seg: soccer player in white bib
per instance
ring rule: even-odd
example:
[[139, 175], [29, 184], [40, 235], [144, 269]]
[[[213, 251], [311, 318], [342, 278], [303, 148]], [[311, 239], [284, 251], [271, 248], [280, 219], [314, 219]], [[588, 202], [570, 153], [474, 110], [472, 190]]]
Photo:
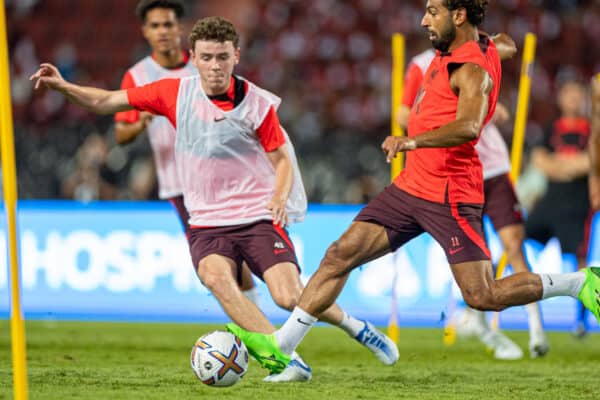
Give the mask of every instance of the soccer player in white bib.
[[[136, 7], [136, 14], [142, 22], [141, 30], [150, 47], [152, 52], [127, 70], [121, 82], [121, 89], [125, 90], [168, 78], [180, 78], [198, 74], [197, 70], [190, 59], [188, 51], [183, 49], [181, 40], [182, 30], [179, 20], [184, 16], [185, 10], [181, 0], [141, 0]], [[181, 183], [177, 172], [174, 153], [175, 129], [166, 117], [154, 115], [147, 111], [129, 110], [115, 113], [115, 135], [117, 143], [122, 144], [132, 143], [142, 132], [147, 132], [153, 153], [158, 183], [159, 198], [170, 202], [175, 209], [188, 239], [190, 235], [189, 216], [184, 205]], [[250, 271], [244, 262], [239, 275], [240, 285], [244, 294], [258, 305], [258, 294]]]
[[[191, 58], [200, 75], [189, 77], [165, 79], [140, 87], [117, 91], [109, 91], [75, 85], [64, 80], [52, 64], [43, 64], [31, 78], [37, 88], [43, 85], [62, 93], [72, 102], [101, 115], [134, 109], [165, 116], [175, 128], [175, 160], [183, 191], [185, 205], [190, 215], [190, 251], [200, 279], [212, 292], [230, 318], [247, 329], [269, 334], [275, 331], [273, 326], [252, 302], [241, 293], [234, 276], [242, 261], [246, 261], [253, 273], [265, 281], [276, 304], [288, 310], [295, 308], [303, 288], [299, 275], [298, 261], [285, 227], [289, 223], [301, 221], [306, 213], [306, 197], [291, 142], [279, 122], [276, 111], [281, 101], [277, 96], [232, 73], [240, 58], [239, 37], [233, 25], [219, 16], [198, 20], [190, 34]], [[367, 322], [355, 319], [333, 304], [320, 315], [319, 319], [339, 327], [375, 354], [382, 363], [390, 365], [397, 361], [399, 354], [394, 342]], [[295, 353], [283, 360], [273, 357], [267, 382], [311, 379], [311, 369]]]
[[[521, 208], [509, 176], [511, 168], [507, 146], [494, 122], [502, 123], [508, 118], [508, 111], [499, 102], [493, 120], [483, 128], [478, 142], [475, 146], [482, 164], [485, 196], [484, 213], [488, 215], [499, 235], [509, 262], [515, 272], [524, 272], [529, 271], [523, 252], [523, 244], [525, 233]], [[458, 335], [476, 335], [487, 347], [494, 349], [494, 356], [498, 359], [517, 359], [522, 357], [522, 350], [507, 337], [491, 328], [483, 312], [467, 307], [461, 316], [455, 320]], [[411, 58], [405, 79], [405, 90], [403, 94], [402, 104], [398, 112], [398, 122], [406, 129], [410, 109], [417, 96], [424, 75], [436, 53], [431, 48]], [[530, 338], [529, 345], [530, 357], [535, 358], [545, 355], [550, 350], [544, 332], [538, 303], [533, 303], [525, 306], [528, 316]], [[500, 42], [508, 40], [504, 38], [495, 38], [496, 45], [502, 50]]]

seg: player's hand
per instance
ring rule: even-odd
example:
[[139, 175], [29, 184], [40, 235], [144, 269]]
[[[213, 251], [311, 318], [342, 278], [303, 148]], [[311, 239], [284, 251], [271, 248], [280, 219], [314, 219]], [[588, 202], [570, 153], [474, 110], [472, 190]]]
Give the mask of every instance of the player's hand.
[[405, 136], [388, 136], [384, 141], [381, 146], [382, 150], [386, 156], [386, 160], [389, 164], [394, 157], [395, 158], [398, 152], [413, 150], [417, 148], [415, 140]]
[[34, 74], [30, 76], [29, 81], [35, 81], [34, 89], [36, 90], [39, 89], [42, 84], [51, 89], [58, 90], [65, 84], [65, 80], [61, 75], [59, 71], [54, 65], [47, 63], [42, 63], [39, 68]]
[[155, 116], [151, 113], [146, 111], [141, 111], [140, 114], [140, 120], [144, 127], [147, 127], [152, 121], [154, 117]]
[[508, 121], [510, 117], [510, 113], [507, 107], [502, 104], [503, 103], [498, 102], [496, 106], [496, 109], [492, 118], [492, 122], [493, 122], [500, 125]]
[[279, 196], [274, 196], [267, 204], [267, 209], [271, 210], [274, 225], [279, 225], [283, 227], [287, 225], [288, 221], [287, 213], [285, 207], [288, 200]]
[[596, 211], [600, 210], [600, 177], [593, 174], [590, 174], [588, 179], [589, 189], [590, 203], [593, 210]]

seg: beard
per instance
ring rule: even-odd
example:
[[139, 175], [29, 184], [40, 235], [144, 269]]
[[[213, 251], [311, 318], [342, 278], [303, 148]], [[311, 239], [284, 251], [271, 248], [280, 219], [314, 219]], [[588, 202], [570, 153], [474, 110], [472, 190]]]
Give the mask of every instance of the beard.
[[431, 40], [433, 48], [441, 52], [447, 52], [451, 44], [456, 38], [456, 27], [451, 23], [444, 28], [436, 38]]

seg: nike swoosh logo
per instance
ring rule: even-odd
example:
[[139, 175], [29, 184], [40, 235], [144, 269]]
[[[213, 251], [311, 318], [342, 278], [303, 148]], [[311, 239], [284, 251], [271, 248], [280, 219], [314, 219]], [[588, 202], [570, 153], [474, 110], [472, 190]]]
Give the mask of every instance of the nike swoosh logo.
[[297, 322], [298, 322], [304, 325], [309, 326], [312, 324], [303, 321], [299, 318], [297, 318]]
[[449, 252], [450, 255], [453, 255], [463, 250], [464, 249], [464, 245], [463, 247], [461, 247], [454, 249], [450, 249]]
[[226, 119], [224, 116], [220, 116], [222, 117], [214, 117], [214, 122], [218, 122], [222, 121]]

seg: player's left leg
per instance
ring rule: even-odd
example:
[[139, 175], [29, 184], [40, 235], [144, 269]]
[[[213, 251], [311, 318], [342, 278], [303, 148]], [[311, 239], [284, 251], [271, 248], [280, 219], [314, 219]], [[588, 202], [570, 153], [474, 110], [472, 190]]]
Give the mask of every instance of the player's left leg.
[[508, 307], [527, 304], [552, 297], [561, 296], [568, 296], [580, 299], [587, 308], [600, 320], [600, 268], [592, 267], [574, 273], [552, 274], [517, 273], [499, 280], [494, 280], [490, 260], [483, 260], [451, 264], [452, 271], [465, 300], [472, 307], [484, 311], [489, 310], [500, 311]]

